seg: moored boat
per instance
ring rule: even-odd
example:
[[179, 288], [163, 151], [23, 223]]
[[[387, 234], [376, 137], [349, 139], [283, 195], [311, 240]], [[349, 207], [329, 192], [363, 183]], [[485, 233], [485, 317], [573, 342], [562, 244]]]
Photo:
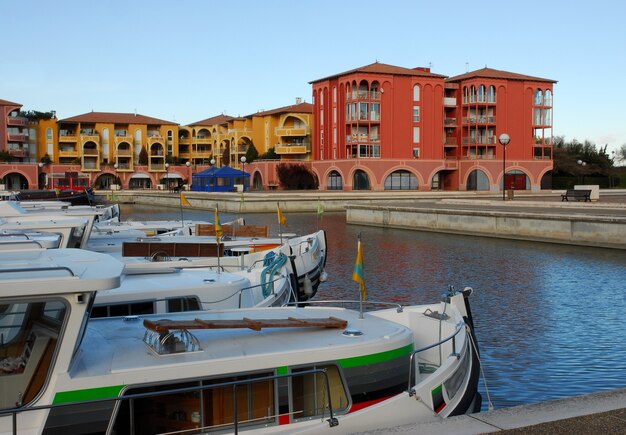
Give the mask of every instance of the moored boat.
[[422, 421], [430, 421], [476, 409], [478, 362], [476, 348], [472, 343], [471, 316], [463, 294], [450, 291], [442, 302], [418, 306], [386, 308], [363, 312], [332, 306], [264, 308], [201, 312], [169, 313], [166, 319], [157, 315], [88, 319], [96, 292], [119, 287], [124, 264], [110, 256], [77, 249], [26, 251], [10, 255], [0, 252], [0, 330], [4, 339], [0, 346], [0, 367], [0, 432], [62, 434], [100, 433], [129, 434], [225, 432], [278, 433], [282, 432], [337, 433], [356, 432]]

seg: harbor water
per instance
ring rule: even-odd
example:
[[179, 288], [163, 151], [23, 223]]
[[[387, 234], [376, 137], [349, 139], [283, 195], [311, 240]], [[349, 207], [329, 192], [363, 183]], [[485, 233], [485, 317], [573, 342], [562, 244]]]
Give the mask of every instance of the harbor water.
[[[359, 285], [351, 280], [356, 255], [357, 237], [361, 235], [367, 293], [369, 300], [413, 304], [429, 303], [440, 299], [450, 285], [460, 288], [468, 286], [474, 289], [471, 303], [484, 372], [480, 387], [485, 411], [488, 396], [496, 408], [539, 402], [626, 387], [626, 323], [623, 319], [626, 312], [626, 251], [380, 228], [345, 224], [345, 213], [326, 213], [320, 216], [313, 213], [285, 213], [287, 224], [286, 232], [304, 234], [323, 228], [327, 232], [328, 258], [326, 268], [330, 280], [320, 286], [316, 299], [358, 299]], [[122, 205], [122, 219], [141, 220], [181, 219], [181, 210], [134, 205]], [[276, 215], [272, 213], [239, 215], [224, 213], [219, 216], [222, 223], [242, 216], [248, 224], [269, 225], [272, 236], [280, 233]], [[184, 208], [184, 219], [213, 221], [213, 212]]]

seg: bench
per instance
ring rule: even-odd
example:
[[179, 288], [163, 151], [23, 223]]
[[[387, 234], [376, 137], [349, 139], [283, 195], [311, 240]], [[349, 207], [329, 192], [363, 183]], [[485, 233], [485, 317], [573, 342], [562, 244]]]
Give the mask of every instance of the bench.
[[590, 202], [591, 190], [579, 189], [568, 189], [565, 194], [561, 195], [563, 201], [569, 201], [570, 198], [574, 199], [578, 201], [584, 200], [586, 202]]

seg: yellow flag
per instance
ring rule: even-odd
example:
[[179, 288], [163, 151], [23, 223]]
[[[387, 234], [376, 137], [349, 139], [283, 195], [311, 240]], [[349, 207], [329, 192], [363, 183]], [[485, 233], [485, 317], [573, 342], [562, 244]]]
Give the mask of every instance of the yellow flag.
[[282, 212], [278, 203], [277, 204], [277, 209], [278, 223], [285, 226], [287, 225], [286, 223], [286, 219]]
[[360, 285], [360, 289], [362, 296], [363, 300], [367, 300], [366, 288], [365, 287], [363, 265], [363, 256], [362, 252], [361, 241], [359, 237], [357, 252], [357, 256], [353, 273], [352, 280], [356, 282]]
[[221, 224], [219, 218], [218, 208], [216, 207], [214, 215], [214, 226], [215, 236], [218, 243], [223, 234], [223, 232]]
[[186, 206], [191, 207], [191, 205], [189, 201], [186, 198], [184, 194], [184, 193], [181, 192], [180, 196], [180, 200], [181, 206]]

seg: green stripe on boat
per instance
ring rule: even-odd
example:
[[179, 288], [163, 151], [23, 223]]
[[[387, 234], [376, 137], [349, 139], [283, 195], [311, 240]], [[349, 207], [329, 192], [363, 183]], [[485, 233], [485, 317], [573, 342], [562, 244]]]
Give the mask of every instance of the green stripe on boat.
[[91, 400], [118, 397], [120, 392], [124, 388], [124, 384], [119, 386], [112, 386], [89, 389], [70, 391], [60, 392], [56, 393], [52, 404], [58, 404], [74, 402], [79, 402]]
[[410, 344], [400, 348], [388, 351], [367, 355], [356, 357], [342, 359], [338, 360], [339, 363], [342, 368], [347, 368], [370, 365], [387, 361], [404, 356], [410, 355], [413, 350], [413, 345]]

